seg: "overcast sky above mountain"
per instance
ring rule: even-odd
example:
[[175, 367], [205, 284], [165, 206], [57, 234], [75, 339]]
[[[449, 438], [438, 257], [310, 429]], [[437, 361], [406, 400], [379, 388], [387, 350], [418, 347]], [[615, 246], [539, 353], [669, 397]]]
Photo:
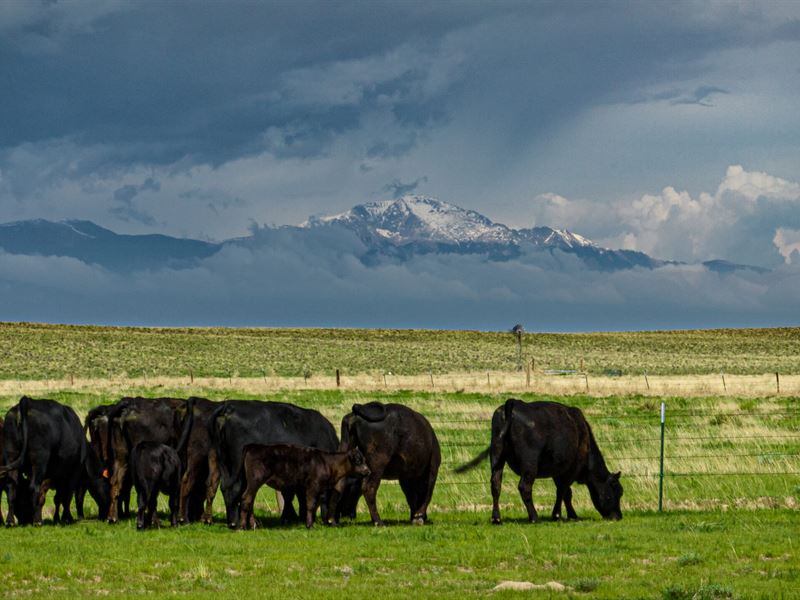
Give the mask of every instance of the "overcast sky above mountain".
[[[246, 234], [254, 224], [297, 224], [313, 214], [336, 214], [362, 203], [414, 193], [430, 194], [516, 228], [544, 225], [570, 229], [608, 247], [640, 250], [659, 258], [691, 262], [721, 258], [778, 269], [792, 269], [800, 259], [800, 3], [794, 2], [322, 2], [161, 2], [9, 0], [0, 5], [0, 222], [33, 218], [88, 219], [119, 232], [166, 234], [218, 240]], [[7, 258], [6, 273], [20, 272]]]

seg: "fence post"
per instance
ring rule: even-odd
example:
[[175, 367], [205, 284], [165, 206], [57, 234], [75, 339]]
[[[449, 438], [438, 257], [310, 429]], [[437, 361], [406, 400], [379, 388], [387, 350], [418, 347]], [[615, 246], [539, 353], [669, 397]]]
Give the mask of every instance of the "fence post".
[[490, 385], [490, 375], [488, 371], [487, 372], [487, 386]]
[[340, 371], [337, 367], [336, 372], [336, 384], [337, 388], [340, 387]]
[[434, 385], [434, 381], [433, 377], [432, 370], [429, 370], [429, 371], [431, 386], [432, 388], [436, 387]]
[[722, 380], [724, 391], [727, 392], [727, 388], [724, 375], [724, 371], [723, 373], [721, 373]]
[[190, 367], [189, 371], [190, 379], [190, 383], [192, 383], [193, 385], [194, 380], [193, 375], [193, 371]]
[[583, 374], [585, 379], [585, 387], [587, 393], [589, 390], [588, 374], [584, 372]]
[[780, 394], [780, 385], [779, 374], [777, 371], [775, 374], [776, 380], [776, 384], [777, 394]]
[[644, 376], [646, 384], [647, 389], [649, 392], [650, 388], [649, 381], [648, 379], [646, 369], [644, 372]]
[[658, 511], [659, 513], [663, 512], [663, 491], [664, 469], [664, 456], [665, 434], [665, 402], [661, 401], [660, 426], [661, 433], [660, 438], [660, 456], [659, 479], [659, 490]]
[[526, 363], [526, 387], [530, 387], [531, 371], [530, 365]]

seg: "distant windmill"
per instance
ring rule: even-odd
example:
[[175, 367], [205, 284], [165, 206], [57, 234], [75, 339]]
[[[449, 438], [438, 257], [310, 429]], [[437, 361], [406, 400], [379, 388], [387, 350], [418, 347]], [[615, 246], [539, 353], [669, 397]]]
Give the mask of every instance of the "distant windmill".
[[522, 357], [522, 338], [525, 332], [523, 325], [517, 324], [511, 329], [511, 333], [516, 337], [518, 345], [518, 369], [520, 372], [523, 368]]

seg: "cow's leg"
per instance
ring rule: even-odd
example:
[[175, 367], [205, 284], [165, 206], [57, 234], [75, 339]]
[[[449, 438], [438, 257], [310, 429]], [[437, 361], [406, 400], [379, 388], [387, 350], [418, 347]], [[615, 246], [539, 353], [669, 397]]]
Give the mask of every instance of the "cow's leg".
[[7, 474], [6, 487], [6, 492], [8, 504], [8, 510], [5, 523], [7, 527], [12, 527], [16, 524], [15, 513], [15, 505], [17, 501], [17, 488], [19, 484], [18, 472], [11, 472]]
[[563, 497], [567, 513], [567, 518], [571, 520], [580, 520], [573, 507], [572, 502], [572, 492], [571, 488], [569, 484], [565, 484]]
[[118, 505], [128, 471], [126, 461], [115, 461], [113, 468], [113, 473], [110, 482], [110, 503], [109, 512], [107, 520], [110, 523], [116, 523], [119, 519], [119, 509]]
[[159, 492], [158, 488], [154, 487], [150, 492], [147, 507], [147, 520], [150, 527], [160, 528], [160, 522], [157, 511], [157, 507]]
[[212, 451], [209, 455], [209, 474], [206, 483], [205, 509], [202, 517], [202, 521], [207, 524], [211, 524], [213, 520], [213, 502], [216, 495], [220, 480], [220, 471], [217, 463], [216, 454]]
[[63, 506], [63, 515], [60, 521], [64, 524], [71, 524], [75, 522], [71, 514], [70, 506], [72, 499], [72, 493], [70, 490], [62, 491], [57, 489], [55, 500], [56, 512], [54, 515], [54, 522], [58, 522], [57, 515], [59, 506]]
[[147, 490], [143, 487], [141, 488], [137, 488], [137, 516], [136, 527], [140, 530], [146, 528], [148, 524], [146, 518], [147, 496]]
[[184, 523], [189, 522], [189, 498], [196, 484], [198, 472], [200, 468], [200, 462], [197, 456], [190, 456], [186, 469], [180, 481], [179, 504], [179, 522]]
[[180, 492], [179, 489], [173, 489], [169, 496], [170, 519], [170, 523], [172, 527], [177, 526], [178, 522], [178, 513]]
[[412, 523], [419, 518], [421, 524], [427, 521], [427, 509], [430, 503], [435, 485], [438, 475], [439, 464], [436, 462], [432, 462], [426, 477], [421, 483], [421, 487], [418, 496], [419, 505], [415, 515], [412, 515]]
[[33, 525], [38, 526], [42, 526], [42, 512], [48, 490], [46, 484], [42, 481], [40, 473], [44, 471], [34, 466], [32, 469], [30, 484], [31, 498], [33, 502]]
[[[281, 523], [293, 523], [299, 521], [299, 514], [305, 514], [306, 507], [305, 504], [305, 495], [304, 491], [293, 488], [285, 488], [280, 490], [283, 500], [283, 506], [281, 514]], [[298, 498], [299, 512], [295, 512], [293, 502], [295, 495]]]
[[419, 481], [416, 479], [400, 479], [399, 483], [408, 504], [410, 513], [410, 520], [413, 522], [418, 504], [417, 496], [418, 496]]
[[522, 500], [527, 510], [528, 518], [531, 523], [534, 523], [538, 521], [538, 515], [532, 500], [532, 488], [536, 474], [534, 470], [527, 469], [529, 470], [523, 471], [518, 487]]
[[563, 495], [564, 487], [557, 482], [556, 483], [556, 498], [554, 506], [551, 515], [553, 521], [561, 520], [561, 507], [563, 499], [564, 493]]
[[133, 487], [132, 478], [129, 473], [128, 473], [123, 483], [120, 494], [119, 505], [120, 512], [119, 516], [122, 518], [128, 518], [131, 516], [130, 505], [130, 499]]
[[84, 484], [80, 484], [75, 492], [76, 512], [79, 519], [84, 519], [84, 502], [85, 496], [87, 489]]
[[374, 471], [368, 477], [364, 479], [362, 486], [362, 490], [364, 498], [369, 510], [372, 521], [375, 526], [383, 526], [384, 524], [379, 515], [376, 504], [376, 496], [381, 481], [382, 469], [379, 473]]
[[317, 486], [309, 485], [306, 489], [305, 495], [306, 515], [306, 526], [308, 529], [312, 528], [316, 515], [317, 503], [320, 492], [319, 488]]
[[491, 490], [493, 503], [492, 516], [492, 523], [497, 525], [501, 524], [501, 519], [499, 507], [499, 501], [502, 488], [503, 471], [505, 462], [501, 457], [496, 460], [494, 456], [492, 456], [491, 473]]
[[242, 529], [255, 529], [256, 525], [254, 517], [254, 502], [256, 494], [260, 485], [257, 486], [253, 483], [249, 483], [241, 499], [240, 505], [239, 526]]

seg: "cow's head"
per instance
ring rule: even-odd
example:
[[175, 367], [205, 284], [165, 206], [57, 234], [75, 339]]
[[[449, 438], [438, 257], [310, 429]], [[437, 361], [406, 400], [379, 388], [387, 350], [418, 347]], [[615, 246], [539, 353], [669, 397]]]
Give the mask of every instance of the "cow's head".
[[588, 486], [591, 498], [595, 507], [604, 519], [620, 520], [622, 517], [620, 506], [620, 500], [623, 494], [623, 488], [619, 480], [621, 473], [610, 473], [607, 477], [588, 481]]
[[357, 448], [354, 448], [348, 451], [348, 457], [353, 467], [350, 474], [363, 477], [370, 475], [370, 470], [367, 465], [364, 457], [361, 451]]

